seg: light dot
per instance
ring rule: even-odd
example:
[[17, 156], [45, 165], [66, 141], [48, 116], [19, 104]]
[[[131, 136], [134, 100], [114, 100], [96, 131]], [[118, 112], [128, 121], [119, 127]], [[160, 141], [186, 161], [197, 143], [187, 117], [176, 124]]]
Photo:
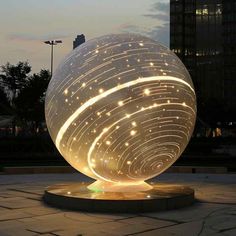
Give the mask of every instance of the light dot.
[[170, 100], [167, 100], [167, 103], [170, 103]]
[[106, 145], [110, 145], [112, 143], [109, 141], [110, 140], [106, 141]]
[[99, 50], [94, 51], [97, 53], [99, 53]]
[[85, 87], [86, 85], [86, 83], [84, 83], [83, 82], [82, 87]]
[[127, 164], [130, 165], [133, 163], [131, 161], [127, 161]]
[[143, 43], [139, 43], [140, 46], [144, 46], [144, 44]]
[[129, 143], [127, 142], [126, 141], [125, 146], [129, 146]]
[[137, 62], [140, 62], [140, 59], [137, 59]]
[[132, 124], [132, 126], [136, 127], [137, 125], [135, 121], [133, 121]]
[[124, 105], [123, 101], [119, 101], [118, 104], [119, 106], [123, 106]]
[[133, 137], [137, 132], [136, 130], [131, 130], [130, 133]]
[[73, 140], [76, 141], [76, 137], [74, 137]]
[[112, 114], [109, 112], [107, 112], [106, 115], [109, 116]]
[[65, 89], [64, 92], [65, 95], [69, 94], [68, 93], [68, 89]]
[[126, 114], [126, 118], [130, 118], [130, 114]]
[[97, 112], [97, 116], [100, 116], [102, 114], [99, 112]]
[[170, 64], [166, 63], [164, 64], [167, 66]]
[[116, 129], [119, 129], [120, 127], [121, 126], [116, 126]]
[[145, 89], [144, 92], [145, 95], [150, 95], [150, 90], [149, 89]]
[[184, 106], [186, 106], [186, 103], [184, 102], [181, 104]]
[[68, 102], [68, 99], [65, 99], [65, 102]]
[[72, 193], [69, 191], [66, 193], [69, 195]]
[[104, 89], [100, 88], [99, 91], [100, 94], [104, 92]]
[[154, 62], [153, 64], [151, 61], [150, 66], [154, 66]]
[[151, 196], [149, 195], [147, 195], [147, 198], [151, 198]]

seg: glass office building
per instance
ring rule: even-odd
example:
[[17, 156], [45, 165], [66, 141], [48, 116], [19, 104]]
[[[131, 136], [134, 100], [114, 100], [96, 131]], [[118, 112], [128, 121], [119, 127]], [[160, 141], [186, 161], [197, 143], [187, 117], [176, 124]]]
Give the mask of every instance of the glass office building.
[[209, 101], [221, 104], [231, 109], [236, 108], [236, 0], [170, 0], [170, 47], [181, 59], [188, 69], [194, 82], [199, 101], [209, 102]]

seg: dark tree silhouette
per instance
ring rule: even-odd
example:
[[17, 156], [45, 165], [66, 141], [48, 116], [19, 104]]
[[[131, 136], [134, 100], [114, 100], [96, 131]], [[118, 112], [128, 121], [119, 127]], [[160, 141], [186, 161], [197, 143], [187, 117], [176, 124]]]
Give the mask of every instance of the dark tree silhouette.
[[39, 128], [42, 121], [44, 121], [45, 117], [44, 112], [44, 106], [45, 92], [46, 90], [51, 77], [50, 72], [47, 70], [41, 70], [40, 73], [31, 75], [24, 86], [24, 87], [19, 93], [15, 101], [15, 104], [17, 108], [19, 117], [23, 120], [27, 122], [32, 122], [32, 128], [35, 130]]
[[1, 69], [0, 79], [1, 85], [5, 90], [7, 92], [11, 102], [14, 106], [14, 100], [17, 96], [18, 92], [24, 87], [28, 79], [28, 75], [31, 71], [31, 67], [28, 62], [21, 62], [21, 61], [17, 63], [19, 64], [13, 65], [7, 62], [7, 64], [0, 67]]
[[9, 115], [11, 112], [11, 106], [8, 98], [6, 93], [3, 89], [3, 88], [0, 87], [0, 115]]
[[5, 65], [0, 67], [1, 68], [0, 79], [0, 89], [1, 87], [0, 95], [1, 103], [0, 107], [1, 111], [0, 112], [12, 116], [12, 129], [13, 135], [16, 135], [16, 125], [20, 125], [22, 127], [26, 127], [28, 123], [32, 124], [34, 130], [38, 128], [40, 123], [44, 120], [44, 102], [45, 92], [51, 76], [48, 70], [42, 70], [37, 74], [29, 75], [31, 68], [28, 62], [20, 62], [15, 65], [8, 63]]

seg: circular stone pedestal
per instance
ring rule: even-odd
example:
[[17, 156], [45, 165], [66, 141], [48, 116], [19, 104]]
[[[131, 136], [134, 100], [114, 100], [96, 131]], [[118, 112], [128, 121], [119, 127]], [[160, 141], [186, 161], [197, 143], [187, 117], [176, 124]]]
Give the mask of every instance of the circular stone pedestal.
[[87, 186], [91, 183], [68, 183], [66, 184], [57, 184], [49, 187], [45, 190], [44, 201], [49, 204], [57, 207], [75, 210], [95, 212], [111, 212], [109, 213], [118, 212], [123, 213], [146, 212], [168, 210], [184, 207], [193, 204], [194, 200], [194, 190], [188, 187], [171, 184], [152, 184], [152, 189], [147, 191], [141, 192], [95, 192], [88, 189]]

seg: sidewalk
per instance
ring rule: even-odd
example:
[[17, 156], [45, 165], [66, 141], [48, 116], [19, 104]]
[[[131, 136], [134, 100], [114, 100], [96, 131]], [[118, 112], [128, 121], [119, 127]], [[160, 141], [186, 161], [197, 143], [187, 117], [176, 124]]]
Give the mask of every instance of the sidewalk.
[[11, 235], [17, 236], [38, 235], [55, 235], [64, 236], [92, 235], [90, 236], [111, 235], [116, 236], [120, 235], [155, 236], [176, 235], [180, 236], [185, 235], [189, 236], [206, 235], [228, 235], [236, 236], [236, 174], [174, 174], [166, 173], [155, 179], [155, 181], [184, 184], [195, 189], [195, 194], [198, 201], [192, 206], [184, 209], [157, 213], [136, 214], [94, 214], [82, 212], [75, 212], [53, 208], [44, 204], [41, 198], [46, 186], [56, 183], [75, 181], [84, 181], [88, 180], [85, 176], [78, 174], [48, 174], [26, 175], [0, 175], [0, 236]]

